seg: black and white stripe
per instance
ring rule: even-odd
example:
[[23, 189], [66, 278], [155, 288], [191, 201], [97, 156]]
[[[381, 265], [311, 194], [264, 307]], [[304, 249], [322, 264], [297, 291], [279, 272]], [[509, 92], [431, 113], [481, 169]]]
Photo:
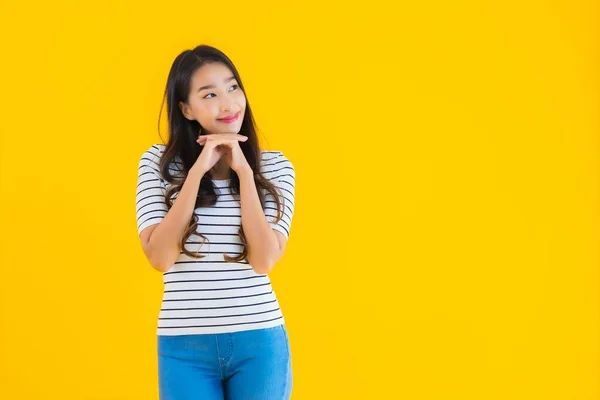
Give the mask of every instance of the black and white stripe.
[[[214, 207], [201, 207], [194, 210], [199, 220], [197, 231], [207, 237], [208, 242], [202, 244], [203, 238], [193, 234], [187, 241], [186, 248], [206, 256], [199, 260], [181, 253], [173, 266], [163, 274], [164, 290], [161, 308], [158, 318], [157, 335], [174, 335], [230, 332], [271, 327], [284, 323], [283, 315], [267, 274], [256, 274], [247, 261], [230, 263], [224, 260], [224, 253], [232, 256], [241, 254], [243, 247], [238, 232], [241, 222], [241, 209], [238, 195], [232, 195], [228, 186], [230, 180], [212, 180], [220, 195]], [[138, 235], [147, 227], [160, 223], [167, 213], [165, 195], [169, 184], [162, 179], [158, 166], [165, 147], [161, 144], [154, 144], [141, 156], [138, 168], [138, 182], [136, 192], [136, 210]], [[276, 204], [271, 194], [265, 191], [265, 215], [272, 228], [289, 237], [294, 209], [294, 195], [295, 173], [292, 163], [279, 151], [262, 151], [261, 170], [266, 178], [274, 184], [279, 190], [284, 212], [283, 217], [278, 223], [274, 223], [277, 213]], [[172, 168], [173, 172], [177, 173], [177, 168]]]

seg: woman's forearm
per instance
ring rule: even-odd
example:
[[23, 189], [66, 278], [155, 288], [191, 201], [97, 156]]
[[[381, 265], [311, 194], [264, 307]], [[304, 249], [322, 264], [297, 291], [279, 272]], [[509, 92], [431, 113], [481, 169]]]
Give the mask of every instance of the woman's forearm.
[[205, 171], [192, 167], [176, 199], [164, 218], [157, 226], [152, 233], [149, 240], [150, 256], [152, 265], [165, 271], [171, 267], [179, 256], [181, 251], [181, 241], [189, 225], [195, 206], [200, 183]]
[[248, 250], [248, 260], [250, 264], [257, 273], [267, 273], [272, 267], [279, 251], [279, 244], [275, 233], [268, 221], [261, 206], [260, 200], [255, 183], [252, 169], [249, 168], [238, 174], [240, 182], [241, 214], [242, 225], [247, 242]]

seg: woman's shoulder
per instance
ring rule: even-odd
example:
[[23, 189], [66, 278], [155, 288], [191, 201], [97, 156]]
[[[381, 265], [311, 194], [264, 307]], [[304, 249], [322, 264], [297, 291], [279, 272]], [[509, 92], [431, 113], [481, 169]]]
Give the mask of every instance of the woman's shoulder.
[[161, 143], [157, 143], [152, 145], [143, 151], [141, 155], [141, 160], [146, 159], [148, 159], [152, 161], [157, 161], [161, 157], [164, 152], [166, 145], [160, 144]]
[[[161, 159], [166, 149], [166, 145], [161, 143], [156, 143], [144, 150], [140, 158], [139, 166], [140, 170], [142, 168], [149, 167], [159, 174], [162, 179], [162, 174], [159, 167]], [[169, 163], [169, 169], [172, 176], [178, 176], [179, 173], [181, 173], [181, 168], [178, 157]]]
[[148, 148], [143, 151], [139, 159], [139, 168], [146, 167], [152, 167], [153, 169], [157, 169], [160, 158], [164, 150], [160, 144], [153, 144]]
[[166, 145], [160, 143], [156, 143], [154, 144], [153, 144], [148, 148], [144, 151], [144, 155], [161, 156], [164, 152]]
[[272, 174], [286, 168], [293, 170], [294, 168], [292, 163], [286, 155], [282, 151], [278, 150], [261, 150], [261, 172], [265, 174]]

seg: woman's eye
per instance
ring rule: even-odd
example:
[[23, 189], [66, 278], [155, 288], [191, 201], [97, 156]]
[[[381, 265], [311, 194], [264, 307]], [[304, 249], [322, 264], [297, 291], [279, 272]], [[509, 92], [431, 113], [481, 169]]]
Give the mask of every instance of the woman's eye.
[[[204, 98], [211, 98], [213, 97], [209, 97], [207, 96], [214, 95], [214, 93], [210, 93], [203, 97]], [[235, 86], [236, 90], [239, 86], [236, 84], [235, 84], [233, 85], [232, 86], [233, 89]]]

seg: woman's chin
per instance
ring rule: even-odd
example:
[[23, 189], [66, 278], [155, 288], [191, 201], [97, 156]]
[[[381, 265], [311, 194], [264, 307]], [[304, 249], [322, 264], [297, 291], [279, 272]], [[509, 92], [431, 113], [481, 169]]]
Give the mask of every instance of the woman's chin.
[[238, 134], [240, 130], [240, 127], [236, 127], [238, 128], [225, 129], [221, 129], [220, 132], [220, 133], [229, 134]]

